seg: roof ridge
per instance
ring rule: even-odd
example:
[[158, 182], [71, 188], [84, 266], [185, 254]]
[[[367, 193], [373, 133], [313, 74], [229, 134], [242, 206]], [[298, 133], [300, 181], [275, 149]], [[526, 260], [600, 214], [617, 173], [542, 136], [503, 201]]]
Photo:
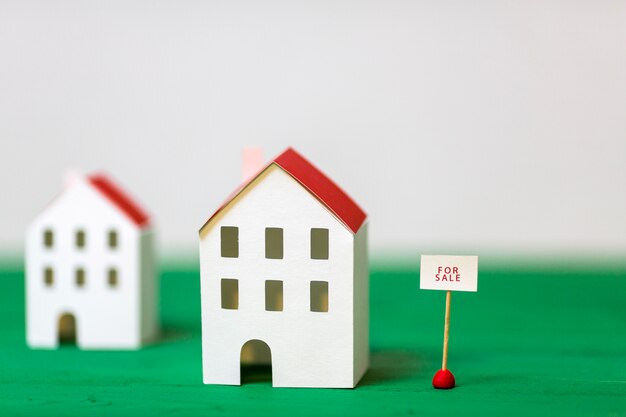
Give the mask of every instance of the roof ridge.
[[108, 176], [105, 173], [99, 172], [87, 176], [88, 181], [95, 189], [115, 206], [133, 222], [137, 226], [142, 229], [148, 227], [150, 222], [150, 217], [144, 209], [125, 191]]
[[289, 147], [272, 161], [293, 177], [327, 207], [340, 221], [354, 233], [357, 233], [367, 216], [358, 204], [340, 187], [328, 176], [293, 148]]
[[277, 166], [293, 178], [322, 204], [348, 229], [356, 234], [366, 219], [367, 215], [353, 199], [325, 174], [293, 148], [289, 147], [269, 162], [255, 175], [238, 186], [228, 197], [225, 201], [209, 218], [200, 229], [201, 231], [219, 213], [245, 189], [273, 164]]

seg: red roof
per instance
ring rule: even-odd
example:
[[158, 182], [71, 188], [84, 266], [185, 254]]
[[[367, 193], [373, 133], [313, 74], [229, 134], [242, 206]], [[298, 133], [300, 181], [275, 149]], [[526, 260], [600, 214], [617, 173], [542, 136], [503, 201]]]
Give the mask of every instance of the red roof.
[[367, 217], [365, 212], [336, 184], [295, 150], [288, 148], [248, 181], [241, 185], [228, 199], [207, 221], [205, 225], [209, 223], [221, 210], [266, 169], [273, 164], [277, 165], [290, 175], [309, 191], [349, 229], [356, 234]]
[[109, 178], [106, 175], [98, 173], [88, 177], [88, 181], [105, 197], [132, 221], [134, 224], [143, 229], [149, 225], [149, 215], [124, 191]]

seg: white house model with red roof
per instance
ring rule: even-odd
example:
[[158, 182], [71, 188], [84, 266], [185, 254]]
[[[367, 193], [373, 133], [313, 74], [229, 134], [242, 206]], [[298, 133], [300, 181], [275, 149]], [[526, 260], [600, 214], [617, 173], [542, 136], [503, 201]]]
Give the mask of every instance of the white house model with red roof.
[[272, 161], [238, 189], [233, 195], [199, 230], [201, 281], [203, 376], [204, 384], [241, 384], [240, 363], [271, 363], [273, 385], [279, 387], [306, 387], [353, 388], [369, 367], [369, 278], [367, 262], [367, 231], [366, 214], [333, 182], [294, 150], [288, 149]]
[[26, 308], [27, 344], [34, 348], [54, 348], [67, 339], [75, 341], [78, 347], [88, 349], [135, 349], [156, 336], [158, 330], [157, 317], [157, 284], [155, 274], [153, 235], [149, 217], [135, 202], [105, 175], [82, 176], [76, 175], [66, 183], [62, 192], [28, 228], [26, 243]]

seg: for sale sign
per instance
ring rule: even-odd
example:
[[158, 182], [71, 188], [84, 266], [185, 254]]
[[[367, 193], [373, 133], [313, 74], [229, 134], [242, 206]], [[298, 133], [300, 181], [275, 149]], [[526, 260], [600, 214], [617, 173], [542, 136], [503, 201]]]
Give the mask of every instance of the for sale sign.
[[420, 289], [440, 290], [451, 291], [462, 291], [477, 292], [478, 267], [478, 256], [457, 256], [435, 255], [421, 255], [420, 282]]

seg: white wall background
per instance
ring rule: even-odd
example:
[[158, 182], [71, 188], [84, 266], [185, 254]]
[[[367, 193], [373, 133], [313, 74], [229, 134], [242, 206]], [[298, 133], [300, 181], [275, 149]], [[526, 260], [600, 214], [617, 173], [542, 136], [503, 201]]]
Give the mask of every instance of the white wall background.
[[0, 247], [21, 246], [25, 226], [57, 193], [66, 168], [106, 169], [137, 194], [156, 216], [165, 250], [194, 247], [199, 226], [239, 181], [241, 146], [261, 145], [269, 157], [288, 145], [296, 147], [344, 187], [369, 212], [373, 248], [446, 248], [626, 250], [626, 1], [326, 1], [314, 0], [292, 1], [17, 1], [0, 0]]

